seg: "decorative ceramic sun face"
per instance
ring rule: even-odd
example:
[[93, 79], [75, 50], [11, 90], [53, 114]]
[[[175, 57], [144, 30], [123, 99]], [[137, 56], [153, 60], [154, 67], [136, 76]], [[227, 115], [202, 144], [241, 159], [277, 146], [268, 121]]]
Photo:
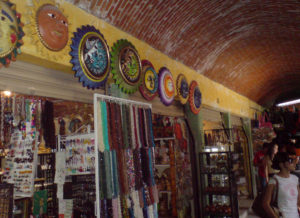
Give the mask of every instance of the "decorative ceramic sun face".
[[1, 9], [0, 16], [0, 57], [4, 57], [5, 56], [12, 52], [12, 51], [15, 47], [16, 42], [17, 44], [18, 34], [18, 26], [17, 19], [14, 13], [10, 7], [9, 6], [9, 5], [2, 1], [0, 1], [0, 11]]
[[67, 19], [57, 7], [53, 5], [49, 4], [44, 4], [46, 5], [41, 6], [37, 12], [36, 15], [36, 19], [39, 36], [44, 45], [51, 50], [57, 51], [61, 50], [67, 45], [68, 39], [68, 23]]

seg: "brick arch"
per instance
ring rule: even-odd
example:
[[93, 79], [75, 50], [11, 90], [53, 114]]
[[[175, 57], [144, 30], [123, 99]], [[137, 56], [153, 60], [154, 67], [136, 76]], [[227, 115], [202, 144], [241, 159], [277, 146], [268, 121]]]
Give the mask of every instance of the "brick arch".
[[[225, 1], [212, 0], [208, 1], [190, 0], [183, 1], [171, 0], [133, 0], [129, 1], [119, 0], [68, 0], [68, 1], [128, 33], [144, 41], [156, 49], [194, 69], [198, 72], [251, 99], [262, 104], [267, 104], [262, 99], [267, 99], [272, 90], [266, 88], [269, 80], [273, 79], [272, 86], [280, 87], [284, 76], [284, 72], [291, 72], [295, 77], [299, 77], [300, 49], [300, 3], [296, 0], [281, 0]], [[299, 87], [292, 82], [293, 87], [297, 90]]]

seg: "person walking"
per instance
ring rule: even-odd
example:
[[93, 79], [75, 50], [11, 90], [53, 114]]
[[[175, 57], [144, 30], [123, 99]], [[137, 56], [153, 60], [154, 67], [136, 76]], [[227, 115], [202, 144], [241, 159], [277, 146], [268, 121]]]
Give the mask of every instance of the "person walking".
[[299, 184], [298, 177], [289, 173], [294, 170], [298, 161], [298, 159], [295, 155], [291, 155], [286, 152], [280, 152], [274, 157], [272, 167], [279, 170], [279, 173], [274, 175], [272, 179], [271, 177], [264, 196], [263, 206], [268, 215], [269, 218], [278, 218], [279, 216], [271, 206], [272, 199], [274, 195], [278, 198], [274, 200], [277, 201], [278, 208], [281, 214], [281, 217], [286, 218], [299, 218], [298, 209], [300, 205], [299, 190]]
[[253, 161], [254, 166], [258, 168], [258, 175], [260, 186], [260, 192], [262, 192], [267, 185], [265, 171], [264, 156], [265, 156], [269, 146], [269, 143], [264, 142], [266, 143], [263, 144], [263, 148], [255, 153], [255, 155]]
[[272, 142], [271, 142], [268, 147], [268, 149], [265, 156], [264, 157], [264, 164], [266, 180], [266, 183], [268, 183], [270, 178], [275, 174], [279, 172], [279, 170], [273, 169], [272, 166], [272, 161], [275, 155], [277, 154], [278, 150], [278, 145]]

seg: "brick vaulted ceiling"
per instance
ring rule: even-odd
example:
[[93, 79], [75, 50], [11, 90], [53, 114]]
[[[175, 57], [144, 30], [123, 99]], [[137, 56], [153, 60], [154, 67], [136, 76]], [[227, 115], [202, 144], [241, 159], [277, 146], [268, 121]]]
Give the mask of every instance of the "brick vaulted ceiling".
[[145, 42], [174, 59], [186, 65], [207, 77], [265, 106], [269, 106], [280, 98], [300, 97], [300, 0], [226, 0], [222, 1], [216, 0], [67, 0], [73, 4]]

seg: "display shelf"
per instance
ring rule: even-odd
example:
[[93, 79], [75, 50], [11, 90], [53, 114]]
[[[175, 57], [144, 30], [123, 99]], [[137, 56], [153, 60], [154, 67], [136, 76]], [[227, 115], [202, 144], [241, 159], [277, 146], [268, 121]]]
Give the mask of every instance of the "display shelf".
[[221, 151], [219, 152], [215, 151], [211, 152], [207, 151], [199, 153], [200, 175], [201, 181], [202, 203], [201, 205], [202, 217], [231, 217], [235, 218], [238, 217], [238, 208], [237, 199], [236, 186], [233, 175], [232, 166], [232, 156], [233, 152], [231, 152], [229, 147], [229, 151]]

